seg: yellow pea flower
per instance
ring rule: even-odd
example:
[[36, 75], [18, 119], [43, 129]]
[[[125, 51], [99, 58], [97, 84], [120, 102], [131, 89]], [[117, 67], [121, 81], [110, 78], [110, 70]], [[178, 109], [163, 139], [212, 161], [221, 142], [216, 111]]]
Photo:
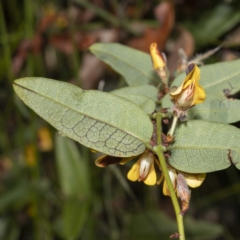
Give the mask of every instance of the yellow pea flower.
[[206, 94], [204, 89], [200, 86], [198, 82], [200, 78], [200, 70], [197, 66], [196, 64], [190, 64], [187, 69], [187, 75], [180, 87], [173, 89], [170, 91], [170, 95], [173, 102], [174, 102], [174, 106], [173, 110], [177, 113], [177, 116], [186, 115], [186, 111], [191, 107], [197, 104], [204, 102], [206, 98]]
[[150, 152], [149, 151], [145, 151], [137, 161], [132, 167], [128, 173], [127, 176], [128, 179], [132, 181], [143, 181], [145, 184], [150, 185], [155, 185], [157, 181], [157, 176], [154, 164], [155, 160], [155, 159], [154, 155]]
[[188, 187], [189, 186], [192, 188], [196, 188], [200, 186], [205, 179], [206, 177], [206, 173], [195, 174], [185, 173], [182, 172], [181, 174], [185, 177]]
[[[158, 175], [155, 166], [159, 169], [159, 173], [161, 172], [161, 168], [159, 162], [151, 151], [147, 150], [141, 154], [138, 160], [134, 163], [132, 167], [127, 174], [127, 178], [131, 181], [143, 181], [145, 184], [150, 185], [160, 184], [163, 180], [163, 195], [170, 196], [168, 188], [165, 180], [163, 175]], [[170, 166], [168, 166], [168, 170], [175, 192], [177, 185], [177, 174], [180, 173], [184, 176], [188, 186], [195, 188], [201, 185], [207, 175], [205, 173], [201, 174], [193, 174], [182, 172], [176, 170]], [[105, 167], [109, 165], [118, 163], [122, 165], [136, 158], [136, 156], [125, 158], [114, 157], [108, 155], [104, 155], [100, 157], [95, 161], [96, 166], [101, 167]]]
[[[132, 181], [143, 181], [145, 184], [150, 185], [155, 185], [157, 182], [157, 175], [155, 169], [154, 162], [158, 163], [153, 153], [147, 150], [145, 152], [140, 155], [139, 159], [135, 162], [130, 170], [127, 175], [127, 178]], [[137, 157], [135, 156], [126, 158], [112, 157], [114, 156], [104, 155], [100, 157], [95, 161], [96, 166], [101, 167], [105, 167], [111, 164], [115, 164], [118, 163], [122, 165]]]
[[[178, 173], [182, 174], [185, 179], [188, 186], [192, 188], [196, 188], [200, 186], [203, 183], [204, 179], [205, 181], [206, 173], [196, 174], [187, 173], [179, 171], [178, 172]], [[168, 170], [170, 178], [172, 182], [174, 190], [176, 190], [177, 185], [177, 171], [169, 166], [168, 165]], [[163, 194], [166, 196], [170, 196], [170, 194], [165, 180], [164, 178], [163, 186]], [[163, 180], [163, 177], [158, 183], [159, 185], [162, 180]]]

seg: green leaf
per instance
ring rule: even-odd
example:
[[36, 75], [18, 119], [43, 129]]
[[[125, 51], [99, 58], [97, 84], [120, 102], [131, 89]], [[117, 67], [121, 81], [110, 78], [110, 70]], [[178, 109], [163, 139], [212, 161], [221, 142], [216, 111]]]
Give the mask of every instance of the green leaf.
[[18, 220], [16, 220], [12, 218], [11, 220], [9, 219], [8, 225], [6, 227], [4, 235], [1, 239], [8, 240], [16, 240], [20, 239], [21, 233], [21, 227], [17, 221]]
[[151, 60], [150, 55], [145, 53], [117, 43], [96, 43], [89, 48], [92, 53], [97, 57], [112, 67], [113, 69], [124, 77], [128, 85], [132, 86], [137, 85], [143, 85], [151, 83], [159, 83], [159, 78], [153, 69]]
[[240, 130], [236, 127], [225, 124], [215, 123], [199, 120], [195, 120], [184, 123], [180, 123], [175, 132], [174, 143], [167, 148], [170, 150], [169, 164], [179, 170], [190, 173], [203, 173], [216, 171], [228, 168], [231, 164], [235, 164], [237, 168], [240, 168]]
[[86, 198], [86, 196], [90, 196], [91, 192], [90, 186], [89, 173], [86, 161], [84, 161], [81, 155], [74, 142], [70, 139], [66, 138], [56, 135], [55, 141], [56, 143], [56, 161], [57, 165], [58, 173], [61, 189], [65, 196], [72, 197], [77, 197], [81, 196], [81, 198]]
[[156, 106], [155, 102], [148, 98], [143, 96], [135, 95], [123, 95], [119, 93], [117, 94], [113, 94], [122, 97], [131, 101], [137, 105], [147, 114], [152, 114], [154, 111], [156, 107]]
[[55, 138], [56, 146], [56, 157], [57, 163], [58, 173], [61, 189], [65, 196], [63, 204], [62, 221], [62, 230], [61, 232], [65, 240], [66, 239], [73, 240], [78, 238], [82, 231], [84, 227], [89, 213], [91, 200], [91, 189], [89, 176], [90, 176], [86, 160], [83, 159], [75, 143], [70, 139], [56, 135], [56, 140]]
[[[189, 109], [187, 115], [187, 119], [190, 120], [197, 119], [201, 120], [205, 120], [213, 122], [226, 123], [232, 123], [236, 122], [240, 120], [240, 100], [234, 99], [224, 99], [216, 98], [214, 95], [208, 94], [206, 99], [205, 102], [195, 106]], [[165, 99], [164, 103], [166, 108], [167, 107], [171, 108], [173, 105], [170, 100], [168, 101]]]
[[201, 46], [211, 43], [215, 42], [218, 38], [239, 23], [240, 19], [240, 11], [239, 9], [229, 5], [230, 4], [219, 4], [215, 9], [211, 10], [204, 14], [202, 14], [202, 18], [197, 22], [191, 23], [189, 27], [196, 41], [196, 45]]
[[123, 97], [135, 103], [136, 104], [144, 111], [148, 114], [150, 114], [155, 110], [156, 106], [155, 102], [157, 101], [158, 89], [155, 87], [151, 85], [138, 85], [140, 86], [126, 87], [111, 91], [112, 94]]
[[145, 150], [144, 142], [149, 142], [153, 131], [153, 126], [148, 116], [135, 104], [130, 101], [112, 94], [91, 90], [85, 91], [71, 84], [54, 80], [42, 78], [24, 78], [15, 81], [13, 86], [15, 91], [22, 100], [39, 115], [51, 124], [62, 133], [80, 143], [88, 147], [112, 156], [125, 157], [138, 155]]
[[197, 105], [189, 110], [188, 113], [188, 119], [200, 119], [209, 121], [213, 122], [226, 123], [232, 123], [236, 122], [240, 120], [240, 100], [234, 99], [217, 99], [213, 96], [209, 94], [208, 93], [208, 97], [204, 103], [202, 104]]
[[1, 195], [0, 202], [0, 211], [1, 213], [5, 211], [10, 208], [13, 209], [17, 209], [21, 208], [30, 202], [31, 196], [31, 192], [33, 189], [32, 187], [31, 189], [31, 184], [24, 179], [24, 180], [19, 181], [15, 186], [11, 186], [11, 188], [9, 188]]
[[63, 207], [63, 216], [62, 214], [63, 220], [62, 232], [64, 239], [68, 240], [72, 240], [79, 239], [79, 237], [82, 231], [85, 226], [88, 216], [89, 212], [89, 205], [88, 201], [84, 200], [73, 199], [69, 199], [64, 202]]
[[124, 94], [127, 98], [127, 95], [136, 95], [143, 96], [149, 98], [153, 101], [155, 102], [159, 99], [157, 97], [158, 93], [158, 89], [155, 87], [151, 85], [141, 85], [137, 86], [129, 87], [124, 87], [110, 92], [112, 93], [120, 96], [124, 96]]

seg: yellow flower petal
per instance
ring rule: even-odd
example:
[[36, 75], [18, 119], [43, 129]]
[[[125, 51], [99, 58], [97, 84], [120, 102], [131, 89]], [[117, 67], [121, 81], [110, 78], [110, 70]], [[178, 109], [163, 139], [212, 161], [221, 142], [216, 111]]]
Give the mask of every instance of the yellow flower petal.
[[180, 87], [177, 88], [170, 92], [170, 97], [174, 100], [175, 104], [175, 108], [181, 108], [178, 110], [186, 110], [191, 107], [204, 101], [206, 97], [205, 91], [198, 83], [198, 82], [200, 78], [200, 70], [197, 66], [196, 64], [191, 64], [187, 67], [189, 72]]
[[164, 179], [163, 188], [163, 194], [166, 196], [170, 196], [170, 194], [165, 180]]
[[195, 88], [194, 93], [192, 105], [200, 104], [200, 103], [204, 102], [206, 98], [206, 94], [204, 89], [198, 84], [195, 84]]
[[139, 178], [140, 165], [140, 161], [138, 160], [132, 167], [128, 173], [127, 176], [128, 179], [132, 181], [137, 181]]
[[205, 179], [206, 175], [206, 173], [197, 174], [183, 173], [183, 172], [180, 174], [184, 175], [185, 178], [188, 185], [189, 186], [193, 188], [199, 187]]
[[153, 66], [155, 70], [161, 69], [166, 67], [166, 63], [161, 54], [158, 50], [157, 45], [156, 43], [152, 43], [150, 46], [150, 52], [152, 60]]
[[162, 182], [164, 178], [163, 173], [157, 180], [157, 185], [161, 184], [161, 182]]
[[155, 185], [157, 180], [157, 177], [154, 165], [154, 161], [153, 161], [150, 167], [149, 172], [145, 179], [144, 178], [144, 183], [148, 185]]
[[150, 46], [150, 52], [152, 60], [153, 66], [153, 67], [156, 71], [158, 75], [164, 84], [167, 86], [168, 76], [168, 70], [166, 64], [166, 57], [164, 53], [160, 53], [157, 47], [157, 45], [156, 43], [152, 43]]

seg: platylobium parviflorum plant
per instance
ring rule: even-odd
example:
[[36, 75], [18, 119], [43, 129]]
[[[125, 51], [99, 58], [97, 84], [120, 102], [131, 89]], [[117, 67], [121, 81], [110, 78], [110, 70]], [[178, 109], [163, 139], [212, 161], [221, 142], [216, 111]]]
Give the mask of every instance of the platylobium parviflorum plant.
[[[104, 167], [110, 164], [124, 164], [129, 161], [133, 163], [126, 177], [131, 181], [141, 181], [148, 185], [162, 184], [163, 194], [171, 198], [175, 212], [178, 228], [175, 233], [169, 233], [171, 238], [185, 239], [183, 216], [189, 208], [191, 193], [190, 188], [195, 188], [200, 186], [208, 173], [224, 169], [233, 164], [240, 169], [240, 130], [228, 124], [240, 121], [240, 101], [232, 97], [240, 90], [240, 79], [239, 72], [240, 60], [220, 63], [199, 67], [192, 61], [188, 63], [187, 58], [179, 64], [175, 80], [170, 84], [166, 58], [164, 54], [159, 52], [155, 43], [150, 45], [150, 55], [119, 44], [105, 44], [99, 43], [91, 46], [90, 51], [105, 62], [124, 77], [127, 86], [108, 93], [94, 90], [83, 90], [71, 84], [65, 82], [38, 77], [29, 77], [16, 80], [13, 85], [15, 91], [22, 101], [63, 134], [89, 148], [104, 154], [94, 162], [97, 166]], [[163, 132], [163, 128], [168, 130]]]

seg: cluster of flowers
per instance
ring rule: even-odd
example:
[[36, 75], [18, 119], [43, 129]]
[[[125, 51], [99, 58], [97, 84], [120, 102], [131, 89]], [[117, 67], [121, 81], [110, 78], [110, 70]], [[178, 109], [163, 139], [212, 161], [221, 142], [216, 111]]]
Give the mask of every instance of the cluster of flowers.
[[[196, 64], [191, 64], [186, 67], [186, 76], [182, 83], [179, 87], [173, 87], [169, 90], [168, 86], [169, 74], [167, 66], [167, 62], [165, 54], [160, 52], [159, 51], [156, 43], [152, 43], [150, 47], [150, 52], [154, 69], [157, 73], [161, 80], [164, 91], [169, 93], [173, 106], [171, 110], [174, 118], [182, 120], [187, 116], [187, 110], [192, 107], [203, 102], [205, 100], [206, 96], [204, 89], [199, 84], [200, 74], [200, 70]], [[153, 185], [163, 183], [163, 194], [169, 196], [170, 194], [162, 173], [160, 164], [154, 153], [150, 150], [147, 150], [141, 154], [128, 173], [127, 178], [132, 181], [142, 181], [148, 185]], [[183, 196], [188, 204], [190, 198], [191, 192], [188, 188], [187, 185], [193, 188], [200, 186], [205, 178], [206, 174], [192, 174], [179, 171], [167, 164], [168, 172], [173, 185], [174, 190], [177, 191], [180, 199], [182, 195], [178, 191], [182, 188], [186, 188], [182, 191], [188, 193]], [[103, 167], [111, 163], [118, 163], [123, 164], [137, 157], [127, 158], [119, 158], [111, 159], [111, 156], [106, 155], [97, 159], [95, 163], [98, 167]], [[168, 137], [170, 140], [174, 140], [173, 131], [170, 131]]]

